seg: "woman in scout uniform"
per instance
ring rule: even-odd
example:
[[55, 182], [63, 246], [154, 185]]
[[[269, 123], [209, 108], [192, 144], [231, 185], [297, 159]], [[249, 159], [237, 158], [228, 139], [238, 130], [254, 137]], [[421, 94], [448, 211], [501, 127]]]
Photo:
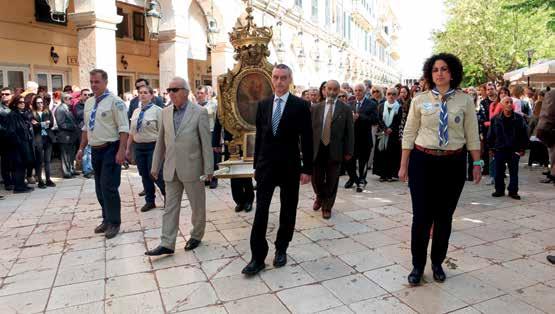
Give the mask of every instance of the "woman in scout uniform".
[[160, 189], [163, 195], [165, 195], [165, 186], [161, 172], [155, 182], [150, 176], [152, 158], [160, 126], [162, 122], [162, 108], [154, 104], [153, 100], [154, 95], [152, 87], [147, 85], [140, 87], [138, 91], [139, 95], [140, 106], [132, 112], [129, 138], [127, 144], [126, 157], [128, 161], [132, 159], [131, 149], [134, 147], [134, 155], [138, 170], [141, 176], [145, 195], [146, 204], [141, 208], [141, 212], [145, 212], [157, 207], [155, 206], [155, 183]]
[[452, 223], [452, 216], [465, 183], [466, 171], [466, 150], [470, 151], [473, 161], [473, 177], [475, 183], [479, 183], [481, 176], [480, 143], [475, 105], [470, 97], [458, 89], [463, 75], [463, 68], [459, 59], [452, 54], [440, 53], [431, 57], [425, 62], [423, 70], [425, 79], [430, 85], [430, 90], [419, 94], [413, 99], [405, 127], [402, 143], [402, 155], [399, 173], [399, 178], [403, 181], [409, 180], [413, 211], [413, 219], [411, 235], [411, 246], [413, 269], [408, 278], [410, 285], [418, 285], [421, 280], [426, 262], [427, 248], [430, 236], [430, 230], [433, 224], [433, 234], [431, 256], [433, 276], [436, 281], [441, 282], [445, 280], [445, 274], [441, 266], [446, 256]]

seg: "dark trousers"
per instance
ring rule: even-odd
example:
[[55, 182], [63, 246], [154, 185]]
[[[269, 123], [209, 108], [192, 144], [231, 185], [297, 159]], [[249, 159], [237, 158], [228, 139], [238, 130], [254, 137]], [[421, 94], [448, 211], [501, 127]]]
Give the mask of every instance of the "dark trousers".
[[[14, 167], [12, 158], [10, 158], [10, 154], [6, 151], [7, 147], [3, 147], [1, 153], [0, 151], [1, 156], [0, 173], [1, 171], [2, 178], [4, 182], [4, 186], [13, 186], [14, 184]], [[4, 144], [2, 145], [8, 145], [6, 144], [2, 143]]]
[[103, 222], [109, 224], [120, 225], [121, 221], [121, 204], [119, 190], [121, 178], [121, 165], [116, 163], [116, 156], [119, 146], [119, 141], [108, 143], [108, 146], [101, 148], [96, 148], [92, 147], [92, 163], [94, 170], [95, 184], [95, 188], [98, 201], [102, 208], [102, 212]]
[[14, 191], [22, 191], [26, 189], [27, 185], [25, 182], [25, 178], [28, 165], [25, 158], [17, 149], [7, 154], [7, 159], [10, 160], [10, 164], [12, 173], [12, 177], [13, 179], [12, 183], [14, 186]]
[[431, 260], [433, 265], [441, 265], [446, 256], [452, 223], [452, 217], [457, 205], [461, 193], [465, 183], [466, 167], [466, 152], [449, 156], [433, 156], [414, 149], [410, 156], [408, 173], [413, 212], [413, 217], [411, 235], [411, 241], [412, 263], [414, 267], [423, 270], [426, 263], [427, 249], [430, 236], [430, 230], [433, 224], [433, 235], [431, 253]]
[[299, 180], [300, 174], [298, 170], [284, 169], [277, 167], [275, 168], [262, 170], [258, 169], [255, 171], [264, 171], [271, 172], [264, 176], [264, 179], [257, 182], [256, 199], [257, 197], [256, 211], [251, 233], [250, 242], [252, 255], [252, 259], [263, 263], [268, 253], [268, 244], [266, 239], [266, 235], [270, 205], [275, 188], [280, 186], [280, 208], [279, 227], [275, 243], [276, 251], [285, 252], [293, 236], [299, 195]]
[[230, 180], [232, 195], [234, 201], [237, 205], [241, 205], [243, 206], [248, 203], [252, 204], [254, 200], [254, 192], [252, 180], [251, 178], [232, 178]]
[[42, 137], [42, 142], [37, 144], [34, 148], [35, 158], [35, 173], [37, 180], [42, 181], [42, 171], [44, 166], [45, 178], [48, 182], [51, 178], [51, 165], [52, 145], [48, 138]]
[[142, 179], [143, 186], [145, 193], [145, 200], [147, 204], [151, 204], [155, 203], [155, 184], [158, 186], [164, 196], [165, 194], [165, 184], [163, 180], [162, 170], [161, 169], [158, 175], [158, 180], [154, 181], [151, 176], [151, 168], [154, 149], [156, 142], [150, 143], [134, 143], [135, 157], [136, 164], [140, 175]]
[[75, 172], [75, 168], [74, 164], [75, 158], [74, 143], [61, 143], [60, 146], [61, 153], [62, 171], [64, 177], [68, 177], [73, 175]]
[[509, 170], [509, 181], [508, 190], [509, 194], [518, 194], [518, 164], [521, 157], [514, 152], [510, 151], [495, 151], [494, 157], [495, 159], [495, 165], [496, 169], [495, 174], [495, 191], [504, 193], [505, 188], [505, 184], [504, 180], [506, 163]]
[[[347, 172], [349, 176], [349, 180], [352, 180], [355, 184], [359, 185], [362, 180], [366, 180], [367, 174], [367, 164], [371, 153], [372, 147], [367, 148], [355, 147], [355, 152], [353, 158], [350, 160], [345, 162]], [[358, 177], [356, 168], [358, 164]]]
[[316, 160], [313, 165], [312, 186], [317, 197], [321, 202], [323, 210], [331, 210], [335, 202], [338, 186], [340, 166], [341, 162], [330, 160], [329, 151], [329, 147], [321, 143], [320, 143]]

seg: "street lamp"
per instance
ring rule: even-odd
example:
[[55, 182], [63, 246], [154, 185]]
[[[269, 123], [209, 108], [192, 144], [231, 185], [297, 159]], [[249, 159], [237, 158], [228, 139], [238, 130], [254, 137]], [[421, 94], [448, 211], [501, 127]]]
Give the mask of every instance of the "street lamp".
[[[533, 55], [535, 52], [535, 50], [533, 49], [529, 49], [527, 50], [526, 51], [527, 55], [528, 67], [529, 68], [531, 67], [531, 63]], [[527, 86], [530, 87], [530, 78], [528, 75], [527, 82]]]
[[150, 37], [152, 39], [158, 38], [160, 21], [162, 17], [161, 11], [161, 7], [160, 3], [156, 0], [145, 1], [145, 14], [144, 14], [147, 27], [149, 31]]
[[45, 0], [45, 2], [49, 5], [50, 9], [51, 19], [58, 22], [64, 23], [65, 21], [66, 10], [67, 10], [69, 4], [69, 0]]

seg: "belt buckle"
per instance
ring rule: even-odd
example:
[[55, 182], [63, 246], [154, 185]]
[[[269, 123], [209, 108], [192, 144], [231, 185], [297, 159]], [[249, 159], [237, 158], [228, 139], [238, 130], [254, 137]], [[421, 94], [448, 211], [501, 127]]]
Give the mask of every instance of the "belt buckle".
[[446, 151], [438, 149], [437, 149], [433, 151], [435, 152], [435, 154], [439, 156], [444, 156]]

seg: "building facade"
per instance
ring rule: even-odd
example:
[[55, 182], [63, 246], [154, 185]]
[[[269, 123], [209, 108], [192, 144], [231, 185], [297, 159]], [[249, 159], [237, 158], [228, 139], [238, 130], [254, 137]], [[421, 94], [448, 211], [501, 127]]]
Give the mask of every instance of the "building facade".
[[[66, 15], [52, 18], [45, 0], [23, 0], [4, 5], [0, 22], [0, 86], [23, 87], [28, 80], [36, 81], [50, 92], [61, 89], [66, 85], [88, 86], [88, 72], [96, 66], [109, 72], [109, 88], [121, 94], [133, 91], [135, 79], [148, 78], [154, 87], [166, 87], [173, 76], [187, 77], [193, 88], [201, 84], [216, 85], [218, 76], [231, 68], [235, 62], [228, 34], [245, 13], [245, 2], [238, 0], [159, 0], [162, 16], [159, 35], [156, 40], [150, 39], [144, 16], [145, 0], [70, 0]], [[325, 79], [334, 78], [342, 82], [353, 82], [368, 79], [379, 85], [390, 85], [400, 81], [398, 40], [399, 28], [394, 12], [396, 7], [395, 0], [253, 0], [255, 22], [260, 26], [273, 26], [274, 35], [270, 48], [270, 62], [284, 62], [294, 69], [294, 83], [302, 87], [316, 86]]]

